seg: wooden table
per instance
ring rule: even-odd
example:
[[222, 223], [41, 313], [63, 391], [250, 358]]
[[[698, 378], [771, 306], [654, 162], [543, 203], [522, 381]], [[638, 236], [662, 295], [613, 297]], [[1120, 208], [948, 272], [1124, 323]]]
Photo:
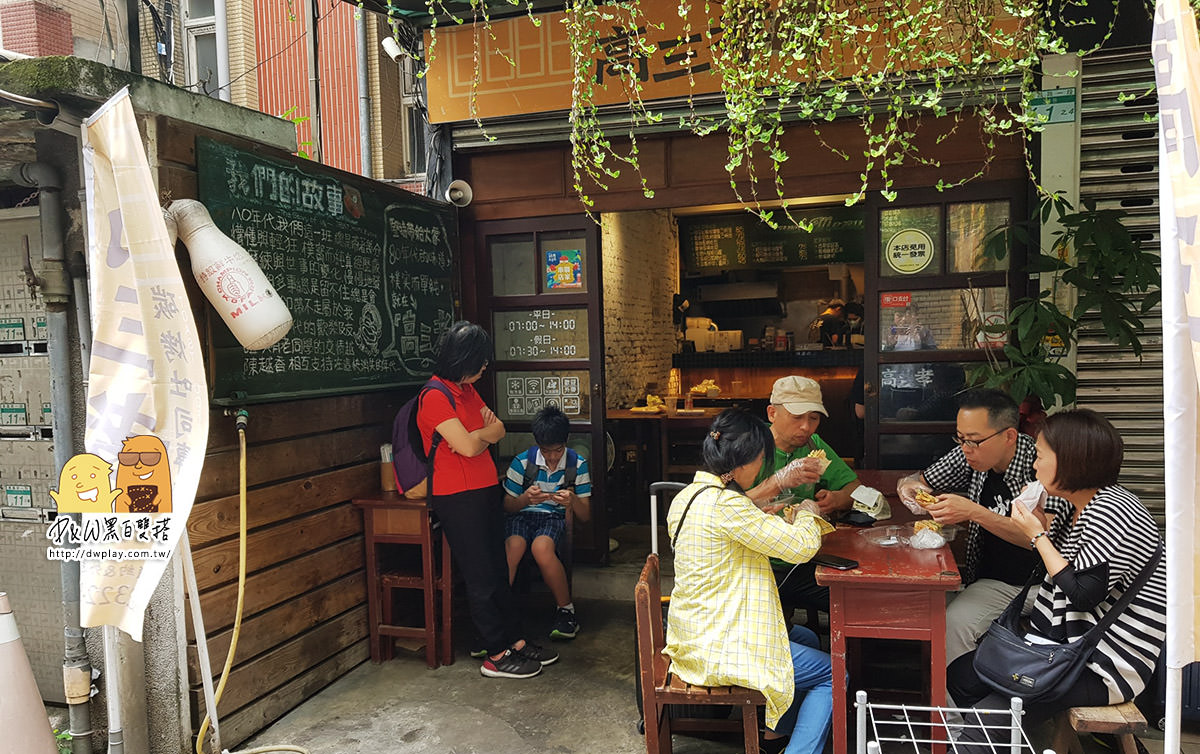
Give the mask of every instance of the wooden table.
[[863, 529], [843, 527], [825, 537], [821, 552], [857, 560], [859, 568], [844, 571], [823, 567], [816, 568], [816, 582], [830, 589], [830, 623], [833, 676], [833, 754], [847, 754], [848, 699], [846, 682], [847, 638], [881, 638], [916, 640], [928, 643], [930, 662], [930, 706], [944, 706], [946, 701], [946, 592], [954, 590], [960, 585], [959, 572], [953, 555], [948, 547], [931, 550], [918, 550], [906, 546], [882, 547], [871, 543], [858, 533]]
[[[407, 499], [392, 490], [370, 498], [357, 498], [351, 502], [363, 511], [365, 540], [371, 660], [375, 662], [392, 659], [394, 638], [424, 639], [427, 665], [432, 668], [452, 664], [451, 625], [452, 584], [450, 551], [445, 536], [435, 537], [431, 514], [425, 499]], [[421, 589], [424, 618], [422, 626], [404, 626], [390, 622], [390, 601], [392, 588]], [[419, 568], [405, 571], [381, 572], [379, 550], [381, 545], [406, 545], [419, 547]], [[441, 540], [441, 565], [437, 569], [434, 550], [436, 538]], [[441, 596], [441, 615], [437, 611], [437, 598]]]
[[698, 455], [693, 465], [686, 467], [673, 467], [670, 461], [670, 450], [674, 441], [671, 436], [694, 434], [708, 428], [714, 419], [724, 409], [717, 407], [694, 408], [689, 413], [681, 413], [682, 409], [674, 411], [669, 410], [655, 413], [634, 412], [626, 409], [608, 410], [605, 415], [607, 420], [637, 420], [635, 426], [639, 428], [638, 439], [652, 449], [658, 447], [658, 467], [649, 469], [648, 481], [668, 480], [672, 474], [687, 476], [690, 482], [691, 475], [700, 464]]

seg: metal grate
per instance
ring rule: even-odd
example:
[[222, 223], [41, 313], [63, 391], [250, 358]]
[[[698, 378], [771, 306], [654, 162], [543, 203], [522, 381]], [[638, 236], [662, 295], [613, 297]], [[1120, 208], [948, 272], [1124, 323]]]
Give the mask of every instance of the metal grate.
[[[1158, 114], [1150, 47], [1145, 46], [1099, 53], [1085, 58], [1082, 66], [1080, 184], [1081, 199], [1095, 200], [1097, 209], [1121, 209], [1128, 213], [1125, 225], [1142, 240], [1143, 248], [1159, 253], [1158, 160], [1157, 121], [1146, 119]], [[1141, 358], [1107, 340], [1097, 315], [1089, 315], [1080, 323], [1078, 355], [1078, 405], [1095, 409], [1108, 417], [1122, 434], [1126, 447], [1121, 482], [1137, 495], [1161, 523], [1164, 515], [1162, 352], [1161, 313], [1157, 307], [1144, 317], [1145, 331], [1140, 338], [1144, 348]]]
[[[1013, 698], [1009, 709], [1000, 710], [902, 705], [868, 702], [866, 691], [856, 691], [856, 754], [925, 754], [942, 748], [951, 754], [1038, 754], [1020, 724], [1023, 706], [1021, 699]], [[1048, 748], [1043, 754], [1055, 754]], [[976, 735], [964, 736], [969, 731]]]

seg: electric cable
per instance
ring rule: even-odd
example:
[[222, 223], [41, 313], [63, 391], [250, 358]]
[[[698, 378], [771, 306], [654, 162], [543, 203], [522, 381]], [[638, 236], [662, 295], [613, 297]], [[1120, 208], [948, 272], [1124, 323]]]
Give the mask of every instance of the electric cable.
[[[235, 617], [230, 646], [218, 686], [215, 693], [214, 707], [219, 703], [227, 682], [232, 666], [239, 638], [244, 606], [247, 552], [247, 494], [246, 431], [249, 415], [245, 409], [240, 409], [234, 417], [239, 439], [239, 556], [238, 585]], [[310, 754], [305, 748], [289, 745], [271, 745], [232, 753], [225, 749], [225, 754], [266, 754], [270, 752], [294, 752], [298, 754]], [[208, 710], [199, 730], [196, 743], [196, 754], [204, 754], [203, 744], [213, 710]]]

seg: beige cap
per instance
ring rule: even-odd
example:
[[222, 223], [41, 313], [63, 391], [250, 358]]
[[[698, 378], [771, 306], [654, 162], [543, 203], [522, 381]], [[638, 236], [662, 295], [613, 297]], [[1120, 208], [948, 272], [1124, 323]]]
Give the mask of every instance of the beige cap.
[[801, 415], [816, 410], [827, 417], [828, 414], [823, 404], [821, 390], [819, 384], [810, 378], [799, 376], [789, 376], [778, 379], [774, 384], [770, 400], [771, 404], [781, 406], [794, 415]]

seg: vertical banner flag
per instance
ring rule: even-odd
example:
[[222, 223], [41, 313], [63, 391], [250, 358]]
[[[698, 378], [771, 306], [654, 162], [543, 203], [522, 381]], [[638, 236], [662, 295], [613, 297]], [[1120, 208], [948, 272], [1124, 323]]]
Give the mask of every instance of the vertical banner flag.
[[200, 343], [127, 90], [120, 91], [91, 116], [83, 125], [89, 237], [88, 252], [93, 338], [87, 397], [86, 449], [92, 456], [111, 462], [116, 470], [113, 510], [84, 513], [81, 535], [81, 610], [83, 626], [114, 625], [141, 641], [144, 611], [183, 532], [197, 489], [208, 437], [208, 406]]
[[1168, 586], [1167, 667], [1180, 668], [1197, 659], [1195, 631], [1200, 619], [1200, 565], [1196, 543], [1200, 537], [1200, 519], [1195, 512], [1200, 493], [1197, 446], [1200, 427], [1197, 375], [1200, 371], [1200, 148], [1195, 130], [1200, 123], [1200, 50], [1194, 13], [1185, 0], [1158, 0], [1155, 12], [1153, 50], [1159, 106], [1160, 198], [1163, 343], [1164, 353], [1164, 420]]

